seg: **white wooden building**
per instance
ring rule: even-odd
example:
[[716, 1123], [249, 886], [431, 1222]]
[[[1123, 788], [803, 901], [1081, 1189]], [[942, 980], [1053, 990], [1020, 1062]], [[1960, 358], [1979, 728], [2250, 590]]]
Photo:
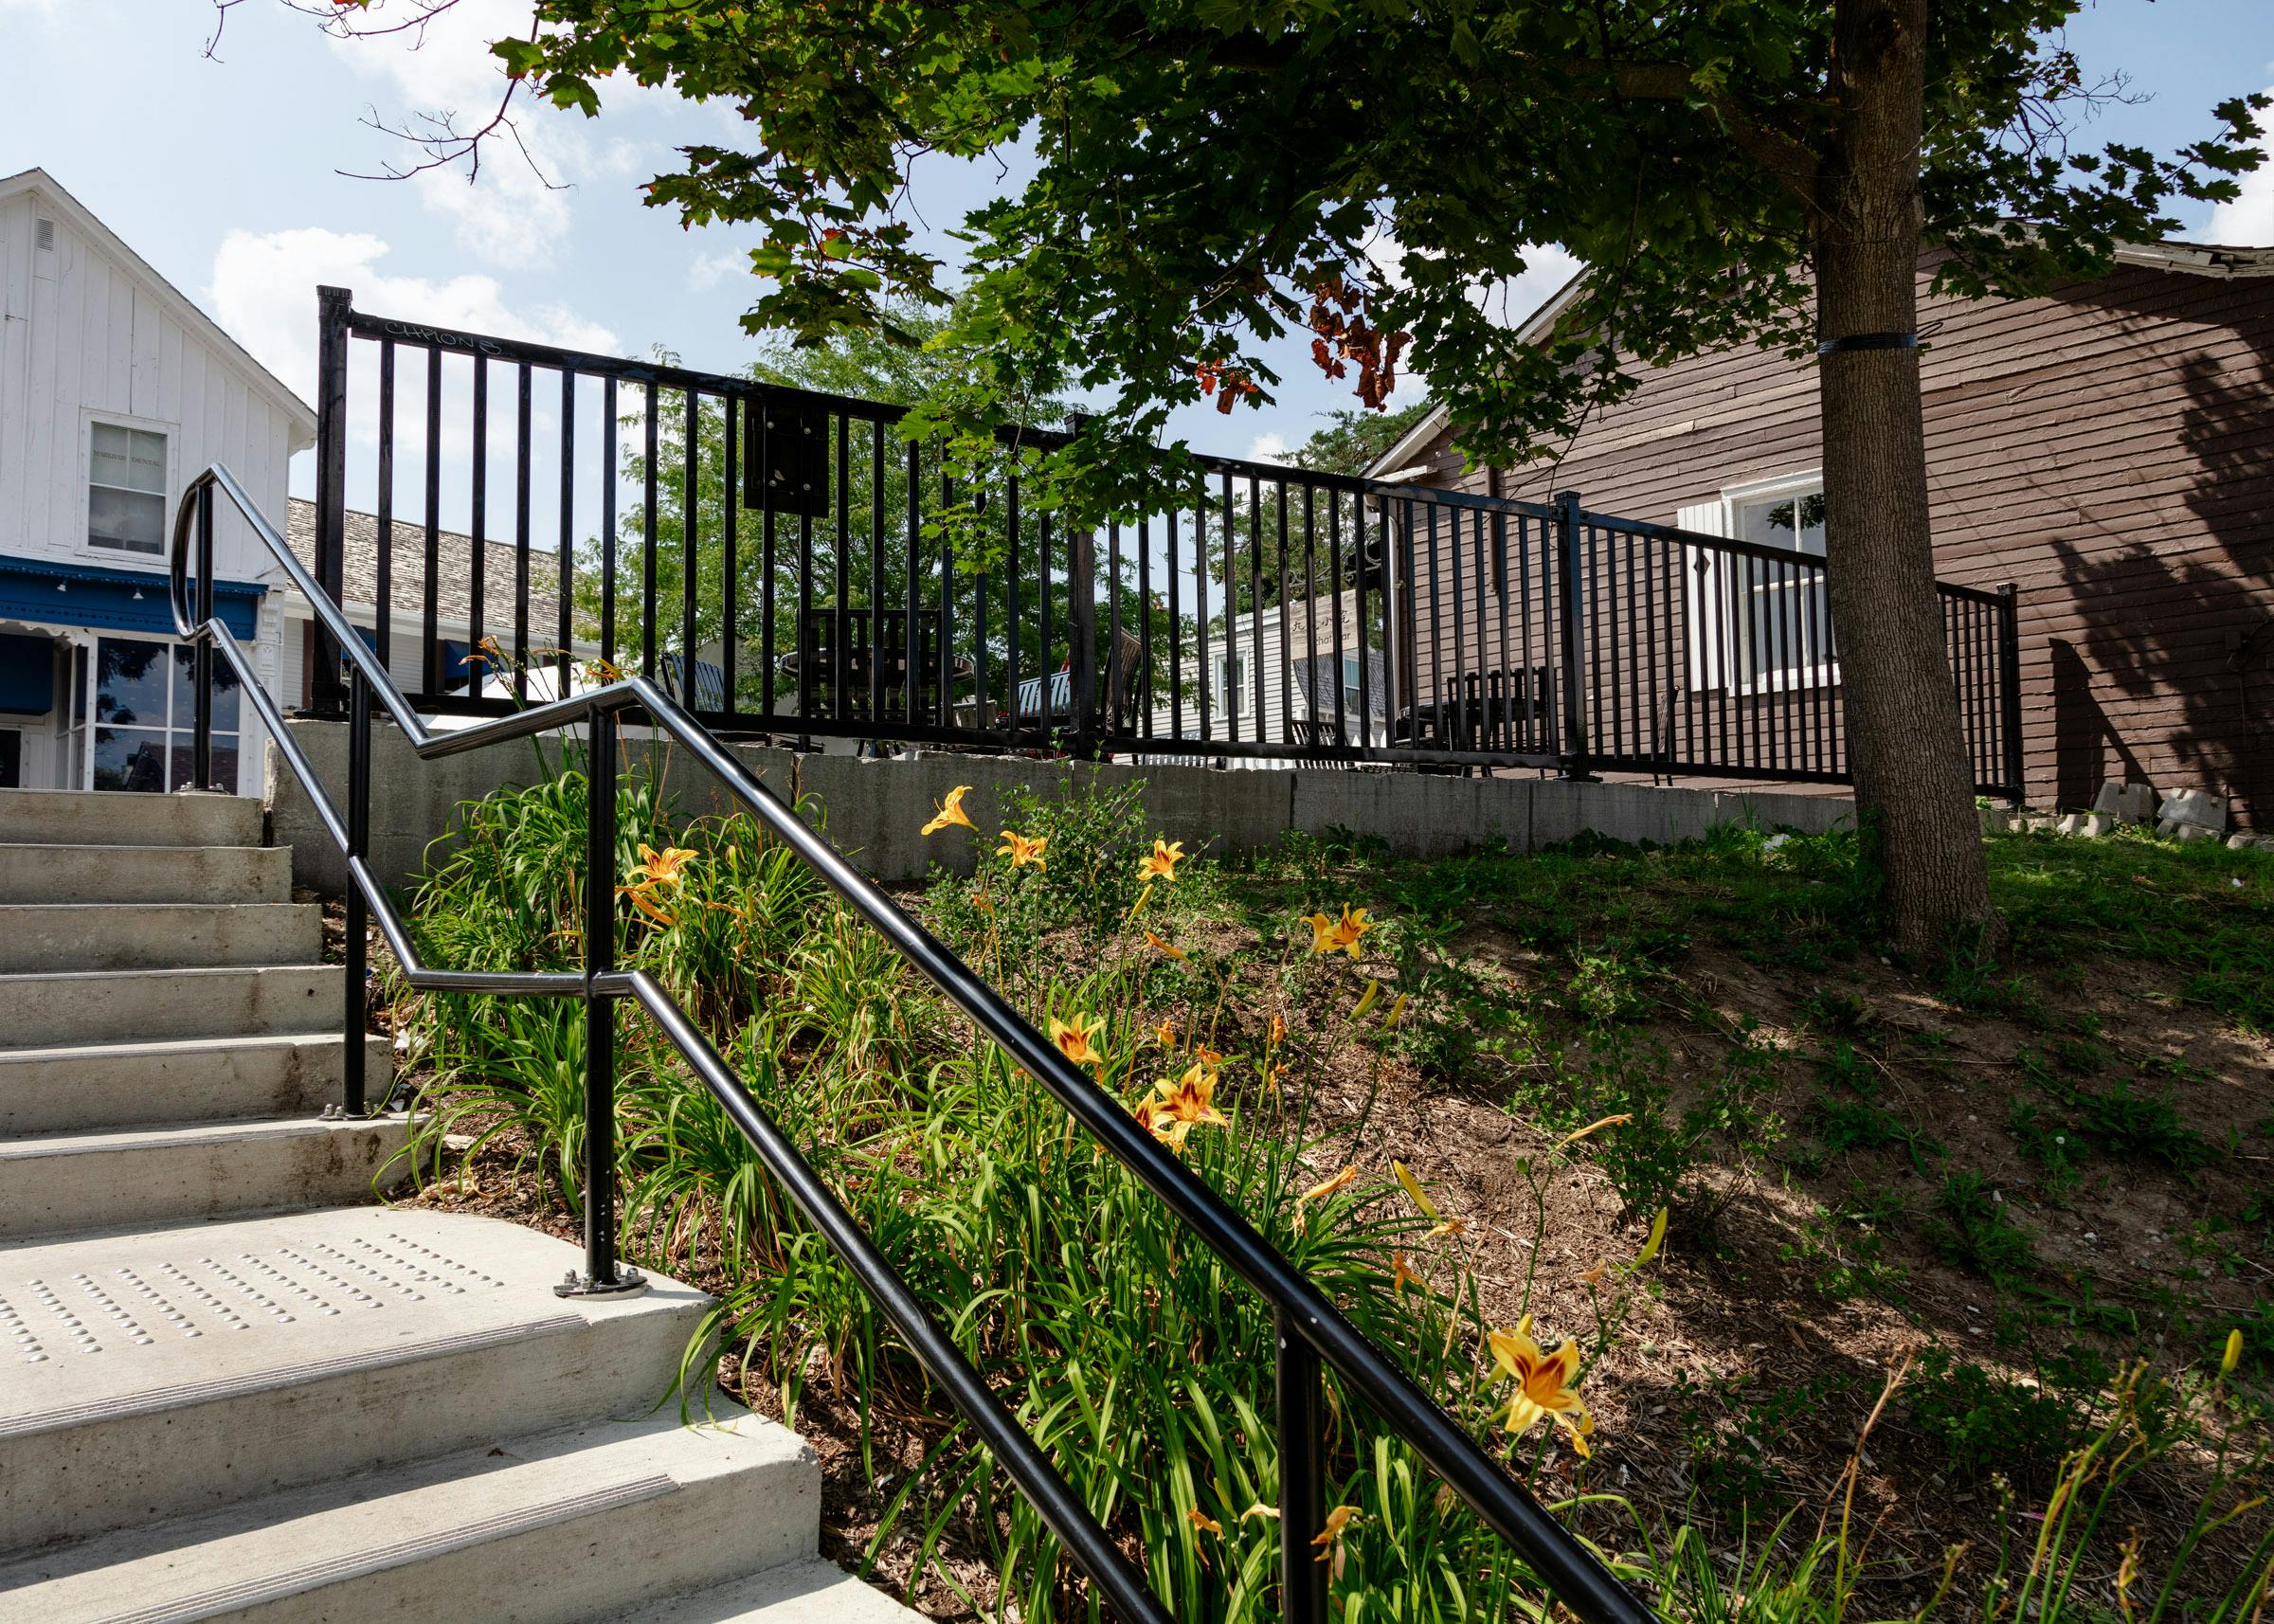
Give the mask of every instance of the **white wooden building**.
[[[1346, 591], [1302, 602], [1235, 615], [1229, 644], [1219, 618], [1209, 627], [1205, 692], [1211, 736], [1216, 740], [1279, 741], [1309, 735], [1321, 743], [1381, 748], [1389, 743], [1386, 670], [1380, 647], [1362, 649], [1355, 593]], [[1203, 674], [1194, 634], [1187, 627], [1181, 673], [1182, 737], [1199, 740]], [[1174, 736], [1179, 713], [1160, 699], [1152, 713], [1153, 737]], [[1297, 765], [1284, 758], [1225, 757], [1226, 767], [1270, 768]], [[1189, 756], [1146, 755], [1146, 760], [1201, 762], [1217, 759], [1202, 747]], [[1261, 648], [1261, 711], [1257, 710], [1255, 652]], [[1337, 656], [1334, 624], [1338, 612], [1342, 621], [1342, 652]], [[1359, 665], [1363, 657], [1368, 669], [1362, 695]]]
[[[173, 639], [164, 574], [173, 513], [187, 482], [214, 460], [226, 462], [280, 524], [285, 514], [289, 458], [314, 442], [315, 412], [42, 170], [0, 177], [0, 785], [161, 791], [188, 780], [190, 716], [186, 654]], [[280, 573], [234, 514], [221, 512], [216, 542], [216, 609], [252, 648], [263, 683], [276, 693], [282, 675]], [[262, 740], [250, 708], [226, 694], [216, 708], [215, 769], [242, 794], [259, 794]]]

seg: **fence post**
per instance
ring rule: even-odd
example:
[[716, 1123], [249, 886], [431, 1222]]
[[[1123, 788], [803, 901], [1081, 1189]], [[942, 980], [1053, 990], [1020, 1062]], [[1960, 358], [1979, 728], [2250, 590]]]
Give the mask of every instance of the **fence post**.
[[[316, 581], [336, 605], [343, 602], [348, 327], [352, 297], [349, 289], [319, 285], [315, 568]], [[346, 697], [339, 673], [343, 653], [318, 619], [315, 627], [310, 697], [313, 713], [335, 717], [344, 712]]]
[[2006, 786], [2017, 803], [2025, 799], [2021, 718], [2020, 668], [2016, 584], [2008, 583], [1999, 587], [2000, 657], [1999, 666], [2001, 738]]
[[1561, 759], [1563, 778], [1578, 780], [1591, 779], [1583, 676], [1585, 665], [1580, 641], [1584, 618], [1582, 603], [1583, 583], [1580, 553], [1581, 498], [1578, 493], [1564, 491], [1552, 498], [1558, 511], [1559, 637], [1561, 671], [1561, 719], [1562, 724]]
[[638, 1270], [617, 1265], [614, 1147], [614, 997], [595, 990], [595, 979], [615, 971], [617, 758], [618, 726], [614, 711], [597, 705], [587, 713], [587, 831], [585, 874], [585, 978], [586, 1056], [583, 1217], [586, 1272], [581, 1277], [573, 1271], [554, 1289], [558, 1296], [623, 1296], [642, 1292], [647, 1282]]

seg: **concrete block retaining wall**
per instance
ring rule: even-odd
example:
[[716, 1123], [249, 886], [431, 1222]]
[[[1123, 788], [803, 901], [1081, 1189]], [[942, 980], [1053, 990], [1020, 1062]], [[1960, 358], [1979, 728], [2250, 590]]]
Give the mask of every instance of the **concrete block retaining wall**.
[[[880, 880], [919, 879], [933, 860], [968, 872], [977, 850], [973, 836], [954, 829], [926, 840], [917, 829], [951, 786], [972, 785], [964, 805], [984, 828], [999, 828], [1004, 794], [1021, 784], [1048, 793], [1064, 783], [1136, 784], [1151, 827], [1195, 851], [1243, 852], [1271, 846], [1290, 828], [1318, 835], [1338, 828], [1382, 839], [1398, 855], [1429, 857], [1482, 848], [1535, 849], [1592, 831], [1620, 840], [1671, 842], [1730, 821], [1820, 832], [1852, 817], [1852, 801], [1826, 794], [1666, 788], [1635, 784], [1317, 770], [1234, 771], [933, 753], [882, 761], [745, 745], [737, 752], [770, 789], [818, 799], [830, 837]], [[393, 728], [374, 727], [370, 849], [377, 873], [403, 883], [422, 873], [428, 844], [448, 829], [456, 806], [508, 783], [531, 783], [541, 774], [536, 748], [527, 739], [422, 762]], [[345, 886], [345, 867], [303, 790], [271, 747], [265, 781], [273, 840], [294, 848], [294, 882], [334, 895]], [[726, 811], [728, 800], [707, 772], [666, 746], [634, 740], [630, 750], [660, 752], [668, 789], [687, 816]], [[290, 730], [342, 808], [348, 771], [344, 723], [296, 720]], [[546, 761], [557, 764], [559, 744], [542, 740]]]

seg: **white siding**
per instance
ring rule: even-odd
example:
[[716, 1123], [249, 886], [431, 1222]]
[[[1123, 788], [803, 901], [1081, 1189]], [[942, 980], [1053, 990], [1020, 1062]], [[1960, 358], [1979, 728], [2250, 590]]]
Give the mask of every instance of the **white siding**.
[[[168, 515], [191, 477], [216, 460], [231, 466], [264, 511], [282, 518], [293, 428], [248, 365], [180, 318], [167, 297], [85, 235], [35, 190], [0, 203], [0, 552], [114, 568], [159, 569], [160, 560], [86, 546], [88, 447], [91, 423], [101, 419], [156, 430], [168, 436]], [[230, 516], [217, 536], [217, 573], [234, 579], [261, 579], [269, 574], [247, 531]], [[54, 223], [54, 248], [36, 247], [36, 222], [44, 217]]]

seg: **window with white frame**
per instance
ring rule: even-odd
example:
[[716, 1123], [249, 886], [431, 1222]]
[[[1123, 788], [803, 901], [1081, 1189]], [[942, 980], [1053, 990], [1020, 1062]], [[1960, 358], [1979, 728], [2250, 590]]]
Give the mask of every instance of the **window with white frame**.
[[1706, 689], [1776, 688], [1837, 680], [1825, 568], [1825, 513], [1821, 477], [1812, 474], [1725, 489], [1719, 500], [1682, 510], [1677, 521], [1684, 529], [1747, 543], [1765, 551], [1729, 551], [1700, 543], [1687, 550], [1687, 638], [1692, 686]]
[[95, 548], [153, 555], [164, 551], [164, 506], [167, 484], [167, 441], [163, 433], [102, 423], [92, 424], [89, 464], [88, 543]]
[[1342, 659], [1341, 679], [1344, 708], [1346, 713], [1354, 717], [1363, 716], [1363, 709], [1362, 693], [1360, 657], [1354, 654], [1345, 654]]
[[1216, 708], [1220, 714], [1236, 717], [1241, 713], [1241, 693], [1243, 685], [1243, 660], [1238, 657], [1218, 656], [1215, 662], [1217, 686]]

